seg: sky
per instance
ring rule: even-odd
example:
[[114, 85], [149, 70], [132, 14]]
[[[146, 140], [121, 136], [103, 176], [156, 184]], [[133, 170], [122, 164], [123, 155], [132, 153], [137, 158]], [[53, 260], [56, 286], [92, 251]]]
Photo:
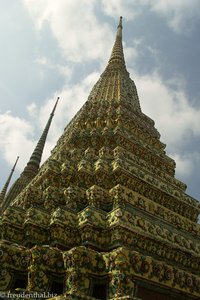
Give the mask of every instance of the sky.
[[107, 64], [115, 38], [116, 28], [118, 24], [119, 16], [123, 15], [123, 41], [126, 64], [128, 70], [137, 87], [142, 111], [155, 121], [155, 125], [161, 135], [161, 141], [166, 144], [167, 154], [176, 160], [176, 177], [188, 185], [187, 193], [200, 200], [200, 100], [200, 62], [199, 58], [200, 48], [200, 4], [198, 0], [58, 0], [0, 0], [0, 154], [0, 189], [3, 186], [18, 155], [20, 156], [13, 179], [17, 178], [25, 166], [43, 130], [57, 97], [61, 97], [56, 111], [48, 137], [43, 157], [43, 161], [47, 159], [67, 124], [85, 102], [92, 88]]

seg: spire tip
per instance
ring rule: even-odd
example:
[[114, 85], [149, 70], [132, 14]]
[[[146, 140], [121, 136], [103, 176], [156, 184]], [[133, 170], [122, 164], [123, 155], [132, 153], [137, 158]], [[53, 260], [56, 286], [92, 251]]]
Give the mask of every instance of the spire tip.
[[119, 27], [123, 28], [122, 27], [122, 16], [120, 16], [118, 28]]
[[60, 98], [61, 97], [57, 97], [57, 99], [53, 109], [50, 115], [53, 116], [57, 106], [58, 102]]

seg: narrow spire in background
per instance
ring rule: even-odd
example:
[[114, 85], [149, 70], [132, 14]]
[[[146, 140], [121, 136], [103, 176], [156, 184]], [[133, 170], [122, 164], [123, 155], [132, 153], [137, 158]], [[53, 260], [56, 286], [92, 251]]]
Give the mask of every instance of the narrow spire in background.
[[19, 158], [19, 156], [18, 156], [14, 165], [6, 182], [0, 194], [0, 207], [6, 195], [7, 190], [11, 180], [13, 174]]
[[1, 214], [12, 202], [21, 192], [30, 182], [37, 174], [39, 169], [42, 156], [48, 132], [55, 112], [59, 99], [59, 97], [58, 97], [51, 113], [44, 130], [32, 154], [26, 166], [20, 176], [14, 183], [8, 192], [6, 197], [4, 199], [2, 205], [2, 209]]
[[30, 165], [35, 165], [38, 169], [41, 161], [41, 160], [44, 147], [46, 140], [47, 135], [53, 118], [55, 112], [59, 99], [59, 97], [58, 97], [55, 104], [45, 128], [36, 146], [36, 147], [33, 152], [27, 165], [24, 170], [26, 172], [27, 172]]

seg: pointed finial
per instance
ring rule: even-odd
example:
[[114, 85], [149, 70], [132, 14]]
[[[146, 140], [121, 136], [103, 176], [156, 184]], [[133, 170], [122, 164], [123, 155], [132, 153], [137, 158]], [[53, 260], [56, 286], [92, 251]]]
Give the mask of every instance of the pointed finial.
[[17, 164], [18, 160], [19, 160], [19, 156], [18, 155], [15, 163], [11, 171], [13, 173]]
[[122, 16], [120, 16], [119, 23], [117, 29], [117, 37], [120, 37], [121, 39], [122, 35], [122, 28], [123, 30], [122, 23]]
[[10, 174], [0, 194], [0, 205], [1, 205], [6, 195], [7, 190], [13, 174], [19, 158], [19, 156], [18, 156], [12, 169], [11, 170]]
[[61, 97], [57, 97], [57, 99], [53, 109], [50, 115], [53, 116], [54, 116], [55, 111], [59, 100], [60, 98]]
[[118, 67], [123, 67], [125, 70], [125, 63], [123, 51], [122, 36], [122, 16], [120, 16], [119, 23], [117, 27], [116, 37], [115, 41], [110, 58], [108, 64], [107, 68], [106, 69], [111, 67], [113, 63], [118, 65]]
[[119, 29], [119, 27], [123, 28], [122, 25], [122, 21], [123, 17], [121, 15], [120, 17], [118, 27]]

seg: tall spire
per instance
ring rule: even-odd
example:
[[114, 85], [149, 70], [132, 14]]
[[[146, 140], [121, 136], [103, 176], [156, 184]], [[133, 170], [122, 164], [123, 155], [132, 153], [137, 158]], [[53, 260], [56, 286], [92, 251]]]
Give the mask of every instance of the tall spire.
[[[136, 87], [134, 81], [130, 78], [126, 67], [123, 50], [122, 35], [122, 17], [120, 17], [115, 39], [114, 45], [112, 49], [111, 55], [108, 61], [108, 63], [105, 69], [97, 83], [95, 84], [88, 98], [89, 101], [95, 101], [99, 102], [106, 101], [111, 103], [114, 101], [118, 103], [124, 103], [124, 105], [130, 104], [136, 113], [142, 114], [141, 110], [138, 96]], [[112, 110], [114, 104], [109, 104], [111, 105], [110, 109]]]
[[10, 189], [2, 204], [2, 213], [8, 206], [17, 196], [29, 183], [36, 175], [38, 171], [40, 164], [47, 136], [53, 117], [58, 103], [59, 97], [58, 97], [51, 113], [44, 130], [32, 154], [26, 166], [20, 176], [15, 182], [11, 188]]
[[7, 180], [0, 194], [0, 207], [6, 195], [7, 190], [11, 180], [13, 174], [19, 158], [19, 156], [18, 156], [13, 167]]
[[122, 28], [123, 30], [122, 23], [122, 17], [120, 17], [119, 23], [117, 29], [116, 37], [115, 41], [110, 58], [108, 64], [109, 65], [113, 63], [119, 63], [125, 66], [125, 62], [123, 50], [122, 37]]
[[36, 167], [38, 169], [40, 164], [44, 147], [46, 140], [47, 135], [53, 118], [55, 112], [59, 99], [59, 97], [58, 97], [55, 104], [53, 109], [50, 115], [49, 119], [43, 132], [34, 150], [27, 165], [24, 170], [24, 172], [29, 172], [29, 170], [32, 170], [32, 166]]

